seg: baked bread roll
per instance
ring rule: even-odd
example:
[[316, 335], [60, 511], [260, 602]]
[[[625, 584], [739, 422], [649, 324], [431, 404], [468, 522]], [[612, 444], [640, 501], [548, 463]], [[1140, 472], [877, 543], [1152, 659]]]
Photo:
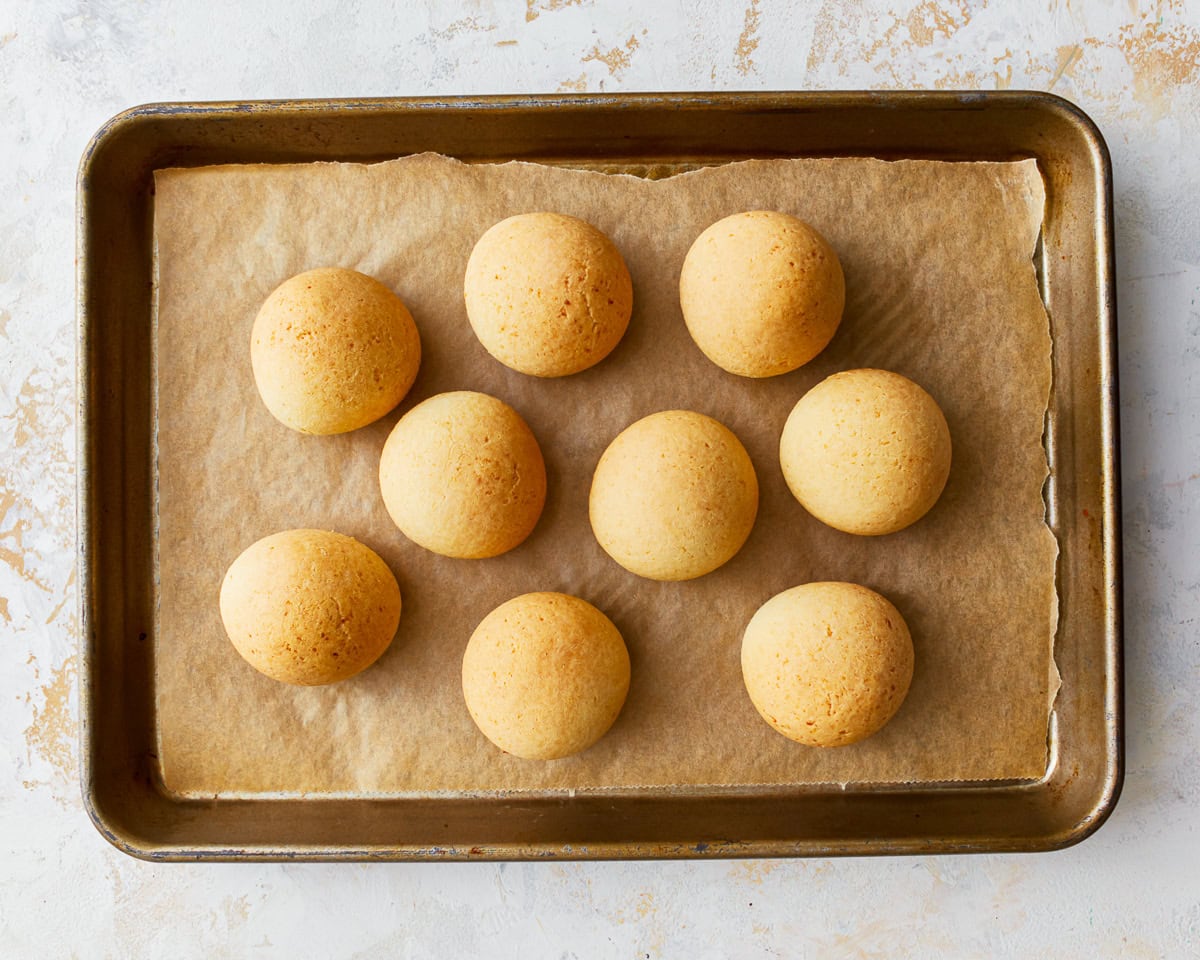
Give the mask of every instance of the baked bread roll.
[[680, 277], [680, 304], [689, 333], [704, 354], [725, 371], [747, 377], [762, 378], [789, 372], [810, 361], [827, 346], [840, 324], [845, 300], [844, 276], [836, 253], [813, 227], [790, 215], [772, 211], [753, 211], [731, 215], [711, 225], [695, 240], [684, 261]]
[[906, 623], [892, 604], [878, 593], [853, 583], [826, 582], [805, 584], [775, 595], [758, 609], [744, 632], [741, 655], [744, 684], [756, 709], [774, 729], [798, 743], [820, 747], [844, 746], [860, 741], [881, 729], [896, 713], [909, 690], [914, 664], [913, 646]]
[[521, 595], [495, 608], [478, 626], [467, 644], [462, 667], [462, 689], [467, 708], [482, 733], [499, 748], [521, 758], [547, 760], [569, 756], [590, 747], [609, 730], [623, 706], [630, 683], [630, 659], [620, 632], [604, 614], [583, 599], [559, 593], [544, 592]]
[[483, 393], [460, 391], [437, 395], [412, 408], [396, 425], [385, 443], [380, 464], [380, 485], [385, 506], [396, 525], [410, 539], [429, 550], [445, 556], [473, 559], [492, 557], [513, 549], [530, 535], [540, 516], [546, 495], [545, 465], [537, 440], [519, 414], [504, 402]]
[[938, 500], [950, 474], [951, 440], [945, 417], [934, 399], [918, 385], [898, 374], [883, 370], [863, 369], [836, 373], [812, 388], [795, 406], [785, 424], [780, 441], [780, 464], [791, 493], [811, 514], [829, 526], [856, 535], [883, 535], [901, 530], [924, 516]]
[[343, 433], [365, 426], [392, 410], [405, 397], [417, 374], [422, 352], [416, 326], [404, 302], [379, 281], [347, 268], [318, 268], [294, 276], [275, 289], [258, 312], [252, 329], [251, 358], [254, 377], [262, 400], [276, 420], [301, 433], [325, 435]]
[[374, 551], [349, 536], [323, 530], [299, 529], [272, 534], [251, 545], [233, 561], [221, 584], [219, 606], [224, 627], [237, 652], [255, 669], [273, 679], [296, 685], [322, 685], [347, 679], [373, 664], [389, 646], [398, 628], [401, 609], [400, 589], [390, 569]]
[[653, 580], [687, 580], [707, 574], [730, 560], [744, 544], [754, 524], [758, 505], [758, 483], [751, 460], [736, 435], [714, 419], [691, 411], [677, 410], [657, 413], [637, 421], [618, 435], [604, 452], [594, 473], [589, 500], [591, 526], [600, 545], [614, 560], [631, 572]]
[[511, 217], [494, 225], [480, 239], [470, 255], [464, 281], [464, 293], [469, 321], [481, 344], [493, 357], [514, 370], [539, 377], [559, 377], [582, 371], [601, 361], [613, 350], [627, 329], [632, 309], [632, 285], [629, 272], [617, 248], [602, 232], [583, 220], [557, 213], [536, 212]]

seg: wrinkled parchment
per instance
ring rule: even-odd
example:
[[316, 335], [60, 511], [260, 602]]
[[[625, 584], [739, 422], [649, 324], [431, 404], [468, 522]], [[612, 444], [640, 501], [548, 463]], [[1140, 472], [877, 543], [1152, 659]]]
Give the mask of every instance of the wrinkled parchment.
[[[660, 181], [530, 164], [472, 165], [426, 154], [386, 163], [235, 166], [160, 171], [156, 177], [159, 598], [155, 645], [159, 754], [165, 787], [179, 795], [390, 794], [845, 782], [1034, 778], [1045, 768], [1048, 713], [1058, 681], [1053, 664], [1056, 544], [1044, 521], [1044, 419], [1050, 383], [1050, 334], [1031, 259], [1043, 214], [1043, 187], [1034, 162], [961, 164], [853, 159], [752, 161], [701, 170]], [[761, 721], [741, 685], [740, 635], [756, 607], [782, 589], [821, 578], [860, 581], [892, 599], [915, 637], [916, 671], [908, 700], [888, 727], [860, 745], [826, 751], [792, 744]], [[624, 572], [599, 549], [587, 521], [591, 472], [607, 443], [634, 419], [670, 407], [714, 415], [742, 438], [758, 471], [762, 500], [755, 530], [738, 557], [713, 574], [688, 583], [654, 583]], [[809, 387], [834, 371], [868, 365], [899, 371], [927, 388], [945, 410], [955, 447], [946, 493], [930, 515], [903, 533], [862, 539], [825, 528], [790, 498], [777, 463], [778, 436], [791, 406]], [[301, 436], [273, 421], [256, 394], [249, 359], [250, 327], [259, 305], [278, 282], [323, 264], [355, 268], [382, 279], [408, 303], [421, 330], [425, 361], [401, 408], [371, 427], [333, 439]], [[242, 549], [264, 535], [292, 527], [324, 527], [356, 536], [379, 552], [395, 571], [404, 594], [401, 628], [388, 654], [361, 676], [329, 688], [297, 689], [265, 679], [241, 661], [222, 631], [217, 601], [222, 573]], [[548, 764], [500, 754], [473, 727], [459, 691], [461, 657], [470, 633], [487, 611], [516, 594], [535, 590], [572, 592], [596, 604], [618, 624], [630, 649], [634, 675], [626, 708], [608, 736], [580, 756]], [[482, 390], [513, 404], [540, 438], [550, 488], [545, 513], [529, 541], [500, 559], [461, 561], [434, 556], [406, 540], [389, 521], [378, 492], [376, 464], [395, 419], [421, 399], [456, 388]], [[627, 336], [606, 362], [568, 379], [540, 380], [510, 371], [484, 353], [467, 324], [461, 291], [465, 264], [476, 238], [505, 215], [546, 209], [582, 216], [610, 234], [634, 276], [635, 311]], [[704, 227], [727, 214], [757, 207], [791, 212], [814, 224], [840, 253], [848, 294], [844, 323], [827, 351], [801, 370], [761, 382], [726, 374], [706, 360], [688, 337], [678, 306], [678, 273], [689, 244]]]

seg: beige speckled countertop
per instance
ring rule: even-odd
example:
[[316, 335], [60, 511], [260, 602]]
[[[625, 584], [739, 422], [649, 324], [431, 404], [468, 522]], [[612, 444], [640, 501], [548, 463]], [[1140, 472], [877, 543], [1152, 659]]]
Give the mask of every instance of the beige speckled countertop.
[[[246, 13], [234, 4], [51, 1], [43, 4], [0, 3], [0, 152], [8, 177], [0, 205], [0, 704], [0, 957], [488, 956], [928, 956], [1183, 957], [1200, 955], [1200, 724], [1194, 707], [1200, 693], [1200, 505], [1200, 215], [1200, 6], [1183, 2], [992, 2], [701, 0], [689, 5], [567, 0], [317, 6], [271, 0]], [[1127, 784], [1115, 814], [1096, 836], [1067, 851], [1046, 855], [827, 861], [461, 865], [148, 865], [120, 855], [95, 832], [82, 809], [77, 772], [77, 605], [74, 564], [74, 174], [91, 132], [116, 111], [145, 101], [568, 91], [837, 89], [1032, 88], [1063, 94], [1089, 111], [1106, 136], [1114, 159], [1123, 440], [1128, 722]]]

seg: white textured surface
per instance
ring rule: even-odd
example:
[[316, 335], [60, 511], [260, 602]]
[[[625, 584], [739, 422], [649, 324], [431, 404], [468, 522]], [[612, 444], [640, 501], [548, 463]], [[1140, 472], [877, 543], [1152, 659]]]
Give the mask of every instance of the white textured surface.
[[[251, 16], [236, 2], [0, 2], [0, 321], [0, 957], [450, 956], [928, 956], [1183, 957], [1200, 955], [1200, 729], [1195, 706], [1200, 693], [1200, 305], [1200, 8], [1180, 2], [870, 2], [608, 3], [568, 0], [333, 4], [265, 3]], [[1065, 94], [1093, 115], [1108, 138], [1115, 165], [1126, 546], [1128, 771], [1124, 795], [1111, 821], [1082, 846], [1048, 855], [827, 861], [487, 865], [146, 865], [110, 850], [83, 815], [75, 771], [77, 627], [73, 549], [73, 217], [75, 165], [90, 135], [109, 115], [141, 101], [500, 92], [848, 88], [1038, 88]]]

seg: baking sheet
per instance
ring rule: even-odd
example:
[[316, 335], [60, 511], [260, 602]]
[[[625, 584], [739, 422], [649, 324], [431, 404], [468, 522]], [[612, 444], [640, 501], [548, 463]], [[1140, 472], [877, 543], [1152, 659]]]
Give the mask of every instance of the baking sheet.
[[[1033, 778], [1045, 771], [1047, 714], [1058, 682], [1053, 663], [1055, 542], [1044, 521], [1042, 432], [1050, 381], [1050, 337], [1031, 262], [1045, 199], [1035, 162], [962, 164], [852, 160], [747, 161], [658, 181], [525, 164], [470, 166], [428, 155], [375, 165], [242, 166], [160, 171], [156, 174], [159, 595], [155, 669], [159, 756], [165, 788], [184, 796], [387, 794], [805, 783]], [[779, 590], [814, 579], [852, 579], [882, 591], [900, 608], [913, 632], [918, 664], [908, 701], [888, 727], [862, 744], [827, 752], [791, 744], [760, 721], [740, 683], [740, 632], [757, 606]], [[591, 471], [608, 441], [632, 420], [658, 409], [696, 408], [726, 423], [745, 443], [758, 470], [762, 499], [757, 527], [742, 552], [718, 572], [685, 584], [656, 584], [627, 574], [603, 554], [589, 532], [586, 504]], [[332, 264], [353, 267], [383, 279], [406, 300], [423, 334], [424, 362], [415, 387], [397, 412], [363, 431], [336, 438], [301, 437], [273, 421], [257, 397], [249, 366], [249, 327], [262, 300], [282, 279], [307, 268]], [[884, 538], [857, 538], [822, 527], [790, 498], [779, 472], [776, 441], [789, 409], [808, 387], [835, 370], [877, 365], [909, 375], [931, 391], [946, 412], [955, 446], [950, 482], [935, 511], [909, 530]], [[271, 531], [300, 526], [328, 527], [356, 536], [381, 553], [400, 580], [405, 606], [396, 642], [375, 667], [341, 686], [302, 690], [273, 683], [244, 665], [222, 633], [215, 599], [226, 566], [247, 544]], [[490, 609], [517, 593], [543, 588], [576, 593], [599, 605], [623, 631], [634, 663], [629, 701], [609, 736], [581, 756], [543, 765], [501, 755], [475, 730], [460, 699], [458, 666], [470, 631]], [[482, 389], [516, 406], [541, 440], [551, 482], [546, 512], [530, 540], [502, 558], [466, 562], [437, 557], [406, 541], [387, 519], [375, 485], [379, 450], [396, 417], [426, 396], [452, 389]], [[635, 314], [625, 340], [604, 363], [575, 377], [546, 381], [523, 377], [488, 358], [467, 325], [460, 292], [463, 269], [475, 238], [503, 216], [542, 208], [580, 215], [609, 233], [625, 255], [635, 283]], [[710, 364], [689, 340], [677, 307], [678, 268], [694, 236], [722, 215], [755, 207], [800, 215], [826, 234], [843, 261], [848, 290], [844, 324], [826, 352], [800, 371], [764, 382], [733, 377]]]

